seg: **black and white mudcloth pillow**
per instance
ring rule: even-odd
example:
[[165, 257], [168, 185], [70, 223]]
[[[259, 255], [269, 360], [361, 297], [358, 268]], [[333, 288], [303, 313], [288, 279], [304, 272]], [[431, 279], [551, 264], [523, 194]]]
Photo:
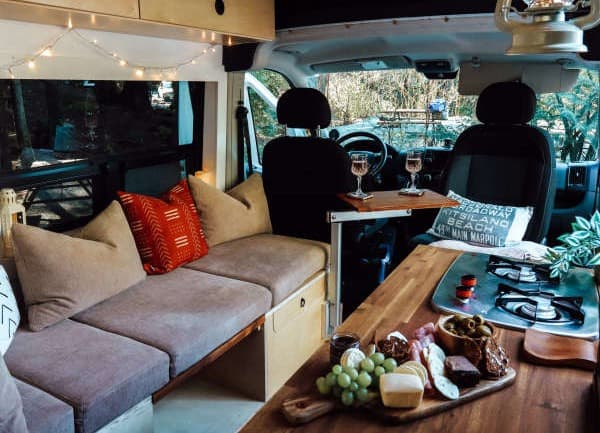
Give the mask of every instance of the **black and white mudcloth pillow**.
[[479, 245], [502, 247], [515, 245], [522, 240], [533, 213], [533, 207], [524, 207], [504, 206], [482, 203], [470, 200], [450, 191], [448, 197], [461, 203], [458, 207], [442, 208], [428, 233], [446, 239], [458, 240]]
[[20, 320], [20, 315], [16, 299], [13, 292], [9, 279], [5, 270], [1, 265], [0, 267], [0, 354], [4, 355], [6, 352], [17, 330]]

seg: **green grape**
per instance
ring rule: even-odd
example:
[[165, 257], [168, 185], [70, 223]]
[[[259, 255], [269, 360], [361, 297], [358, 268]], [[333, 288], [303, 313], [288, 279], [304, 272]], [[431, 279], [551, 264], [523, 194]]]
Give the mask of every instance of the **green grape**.
[[337, 384], [342, 388], [347, 388], [349, 387], [351, 383], [351, 379], [349, 375], [345, 373], [342, 373], [337, 376]]
[[360, 368], [364, 371], [370, 373], [374, 371], [375, 365], [374, 361], [370, 358], [366, 358], [362, 360], [360, 364]]
[[337, 375], [338, 375], [343, 372], [341, 365], [337, 364], [335, 364], [332, 368], [332, 372]]
[[385, 358], [384, 354], [380, 352], [374, 352], [370, 357], [370, 358], [374, 363], [376, 366], [380, 365], [384, 362]]
[[338, 386], [333, 386], [332, 389], [332, 393], [334, 397], [339, 398], [341, 397], [342, 392], [342, 388], [341, 388]]
[[348, 388], [349, 390], [354, 392], [358, 390], [359, 388], [359, 384], [356, 382], [354, 381], [353, 380]]
[[352, 380], [356, 380], [359, 374], [356, 368], [346, 366], [342, 368], [344, 372], [349, 375]]
[[382, 365], [386, 372], [389, 373], [393, 372], [393, 370], [397, 367], [397, 363], [395, 359], [391, 358], [386, 358], [383, 363]]
[[367, 389], [365, 388], [359, 388], [355, 393], [356, 398], [361, 402], [365, 402], [368, 401], [369, 397], [369, 394]]
[[354, 400], [354, 394], [353, 392], [348, 390], [344, 390], [341, 395], [341, 399], [342, 403], [346, 406], [349, 406], [353, 404]]
[[372, 382], [372, 379], [370, 375], [366, 371], [362, 371], [359, 375], [356, 381], [357, 381], [358, 385], [363, 388], [366, 388], [370, 386]]
[[316, 385], [318, 389], [318, 390], [321, 394], [326, 395], [330, 394], [331, 390], [331, 386], [327, 384], [325, 377], [319, 377], [316, 381]]
[[326, 382], [329, 386], [333, 386], [337, 384], [337, 375], [332, 372], [329, 372], [325, 378]]
[[377, 378], [382, 375], [386, 373], [385, 368], [379, 365], [374, 369], [374, 374]]

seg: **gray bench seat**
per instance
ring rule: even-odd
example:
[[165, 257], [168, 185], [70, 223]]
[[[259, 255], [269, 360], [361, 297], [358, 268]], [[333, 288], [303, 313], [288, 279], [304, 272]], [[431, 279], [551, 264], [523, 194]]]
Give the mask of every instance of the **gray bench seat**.
[[280, 303], [301, 286], [303, 282], [320, 270], [325, 270], [328, 264], [329, 245], [316, 241], [269, 234], [261, 234], [224, 243], [210, 248], [208, 254], [200, 259], [183, 266], [187, 268], [258, 284], [271, 290], [274, 306]]
[[74, 412], [72, 407], [53, 396], [35, 387], [16, 379], [15, 381], [23, 403], [23, 410], [26, 420], [29, 433], [74, 433], [75, 429]]
[[106, 332], [72, 320], [64, 320], [37, 333], [22, 328], [18, 330], [15, 338], [5, 356], [6, 363], [13, 376], [58, 398], [74, 408], [75, 420], [75, 431], [79, 433], [91, 433], [113, 420], [166, 384], [169, 379], [168, 371], [169, 361], [167, 354], [154, 348], [124, 337]]
[[104, 330], [128, 337], [166, 352], [170, 355], [170, 376], [175, 377], [197, 362], [269, 310], [271, 303], [271, 293], [265, 288], [254, 284], [184, 268], [179, 268], [167, 274], [149, 276], [142, 282], [111, 298], [75, 316], [74, 319]]

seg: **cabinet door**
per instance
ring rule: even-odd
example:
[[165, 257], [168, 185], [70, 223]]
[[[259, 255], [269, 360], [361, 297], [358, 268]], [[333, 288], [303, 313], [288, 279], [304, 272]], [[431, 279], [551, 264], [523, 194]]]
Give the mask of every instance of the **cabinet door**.
[[215, 0], [174, 0], [170, 1], [158, 0], [140, 0], [140, 12], [142, 20], [148, 20], [194, 27], [239, 36], [243, 36], [265, 40], [273, 40], [275, 35], [274, 18], [274, 0], [224, 0], [225, 10], [223, 15], [218, 15], [215, 10]]
[[78, 10], [103, 14], [120, 16], [134, 18], [139, 18], [139, 9], [137, 0], [28, 0], [21, 3], [33, 3], [37, 4]]

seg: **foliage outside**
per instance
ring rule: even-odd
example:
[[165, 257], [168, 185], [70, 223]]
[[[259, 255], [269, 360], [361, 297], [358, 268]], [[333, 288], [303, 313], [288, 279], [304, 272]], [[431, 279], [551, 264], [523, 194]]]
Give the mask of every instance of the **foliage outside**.
[[563, 234], [557, 238], [563, 244], [553, 248], [548, 248], [545, 258], [550, 261], [551, 277], [558, 277], [566, 274], [570, 268], [571, 263], [578, 266], [592, 267], [600, 265], [600, 213], [597, 209], [590, 220], [577, 216], [576, 221], [572, 223], [572, 232]]
[[[322, 91], [329, 100], [332, 110], [332, 126], [338, 129], [342, 135], [358, 130], [375, 133], [387, 143], [400, 150], [415, 146], [434, 146], [451, 145], [465, 128], [477, 122], [475, 111], [477, 98], [473, 96], [463, 96], [458, 93], [458, 80], [429, 80], [412, 69], [401, 70], [337, 73], [320, 75], [314, 79], [312, 85]], [[536, 112], [532, 123], [548, 131], [554, 141], [557, 158], [563, 161], [583, 161], [596, 159], [598, 150], [598, 121], [599, 71], [583, 70], [571, 92], [540, 95]], [[282, 133], [283, 129], [278, 125], [275, 111], [269, 107], [255, 94], [251, 92], [250, 99], [260, 148], [272, 138]], [[279, 73], [264, 70], [252, 73], [277, 96], [289, 88], [289, 84]], [[444, 118], [434, 120], [428, 109], [429, 103], [440, 98], [445, 100], [447, 108]]]

